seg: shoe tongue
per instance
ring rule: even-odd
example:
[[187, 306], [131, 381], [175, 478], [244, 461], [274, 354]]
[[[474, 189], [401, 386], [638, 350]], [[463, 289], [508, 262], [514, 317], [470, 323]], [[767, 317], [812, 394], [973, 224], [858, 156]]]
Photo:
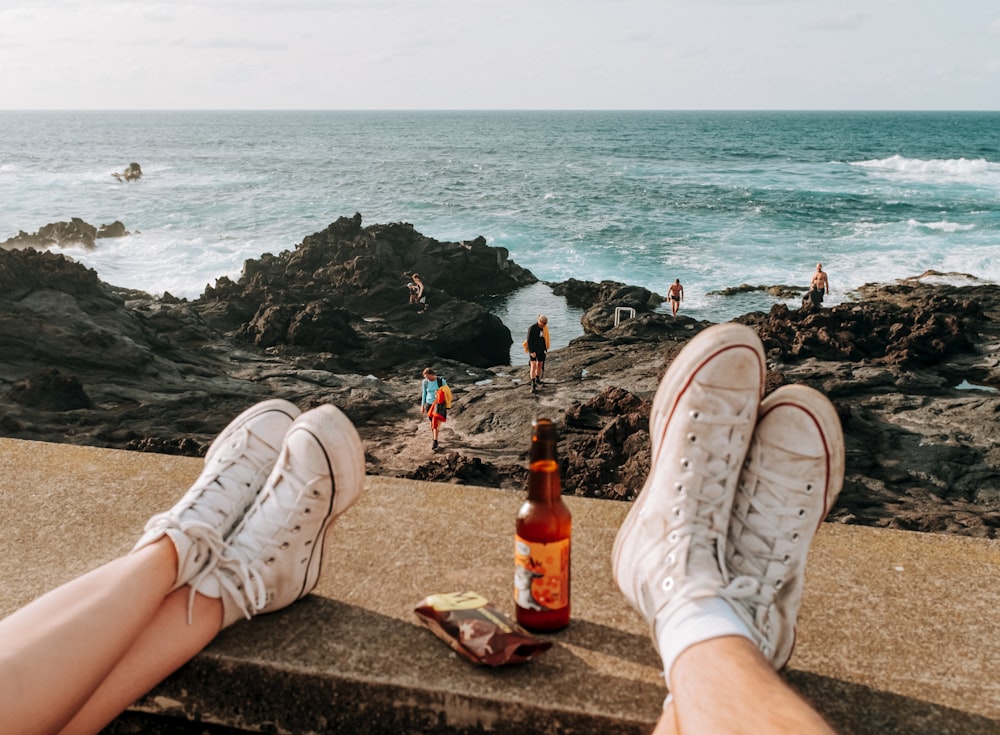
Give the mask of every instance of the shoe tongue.
[[718, 553], [715, 540], [707, 539], [700, 543], [693, 543], [689, 549], [688, 564], [688, 569], [692, 571], [697, 571], [703, 573], [709, 573], [717, 577], [720, 575], [720, 567], [718, 561]]

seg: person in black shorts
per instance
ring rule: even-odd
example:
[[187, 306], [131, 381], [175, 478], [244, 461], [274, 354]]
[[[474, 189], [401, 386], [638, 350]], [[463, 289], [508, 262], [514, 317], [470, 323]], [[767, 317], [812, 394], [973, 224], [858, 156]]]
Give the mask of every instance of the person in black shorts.
[[539, 315], [537, 321], [529, 327], [526, 343], [526, 348], [529, 354], [529, 369], [532, 393], [537, 393], [537, 386], [541, 384], [541, 379], [543, 374], [546, 355], [549, 345], [549, 339], [547, 326], [548, 320], [545, 315]]
[[671, 303], [672, 315], [676, 316], [678, 312], [680, 303], [683, 299], [684, 295], [684, 290], [678, 278], [669, 288], [668, 293], [668, 298]]

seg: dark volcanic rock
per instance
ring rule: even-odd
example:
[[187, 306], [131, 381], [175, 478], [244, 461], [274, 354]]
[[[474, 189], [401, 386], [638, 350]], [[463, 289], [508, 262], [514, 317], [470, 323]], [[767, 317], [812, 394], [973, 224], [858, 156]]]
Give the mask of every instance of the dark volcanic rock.
[[55, 411], [66, 411], [93, 408], [93, 403], [86, 394], [77, 376], [67, 375], [52, 367], [15, 384], [9, 394], [10, 400], [31, 408]]
[[594, 283], [570, 279], [553, 287], [553, 294], [564, 296], [569, 306], [586, 309], [581, 321], [585, 334], [602, 334], [614, 327], [616, 311], [619, 307], [634, 309], [637, 314], [654, 311], [663, 300], [662, 297], [644, 288], [611, 281]]
[[600, 496], [614, 499], [633, 500], [642, 488], [649, 470], [649, 424], [650, 402], [618, 387], [607, 387], [585, 403], [573, 405], [567, 410], [564, 421], [563, 435], [565, 446], [563, 450], [564, 486], [566, 492], [581, 495], [593, 495], [595, 490], [600, 489]]
[[[221, 278], [195, 304], [210, 323], [262, 347], [298, 348], [329, 352], [343, 369], [382, 371], [406, 361], [439, 356], [483, 367], [506, 362], [512, 341], [508, 328], [473, 300], [510, 291], [537, 280], [529, 272], [509, 260], [506, 249], [488, 247], [482, 238], [462, 243], [443, 243], [424, 237], [407, 224], [361, 226], [361, 216], [342, 218], [322, 232], [306, 237], [295, 250], [246, 262], [239, 282]], [[419, 272], [427, 286], [429, 310], [421, 315], [409, 304], [405, 286], [411, 272]]]
[[768, 351], [787, 360], [800, 360], [810, 357], [826, 360], [860, 361], [914, 368], [941, 364], [955, 355], [971, 352], [976, 338], [975, 324], [983, 318], [981, 306], [967, 299], [959, 302], [944, 295], [934, 295], [924, 304], [910, 308], [889, 304], [842, 304], [826, 310], [809, 306], [793, 311], [782, 305], [775, 305], [766, 317], [748, 316], [740, 320], [757, 329]]
[[747, 293], [762, 292], [780, 299], [788, 299], [797, 297], [802, 295], [807, 290], [801, 287], [780, 284], [776, 285], [752, 285], [744, 283], [734, 287], [730, 287], [714, 291], [707, 292], [707, 295], [730, 296]]
[[81, 219], [74, 217], [68, 222], [58, 222], [45, 225], [33, 234], [22, 231], [0, 244], [0, 249], [9, 249], [32, 248], [44, 250], [54, 246], [63, 246], [80, 244], [88, 248], [95, 247], [95, 239], [123, 237], [129, 234], [123, 223], [117, 220], [110, 225], [102, 224], [99, 228], [89, 224]]
[[[521, 488], [532, 419], [547, 416], [558, 421], [566, 493], [629, 500], [642, 488], [649, 464], [649, 403], [666, 368], [688, 340], [709, 323], [655, 311], [658, 296], [620, 284], [569, 284], [575, 301], [587, 304], [592, 331], [550, 354], [543, 387], [533, 396], [523, 370], [506, 366], [511, 334], [473, 300], [535, 279], [484, 242], [438, 243], [401, 224], [362, 227], [356, 215], [306, 239], [293, 251], [248, 261], [238, 282], [222, 278], [197, 301], [160, 298], [103, 284], [92, 271], [52, 253], [0, 249], [0, 432], [7, 436], [199, 455], [222, 427], [245, 407], [266, 397], [283, 396], [305, 409], [327, 401], [340, 406], [360, 430], [370, 473]], [[863, 299], [829, 309], [776, 307], [740, 318], [760, 333], [768, 353], [767, 391], [787, 382], [806, 382], [831, 397], [844, 427], [847, 457], [845, 488], [831, 514], [833, 521], [996, 538], [1000, 520], [1000, 325], [1000, 288], [994, 285], [942, 286], [908, 281], [860, 290]], [[431, 453], [429, 428], [417, 405], [420, 368], [431, 364], [452, 384], [456, 402], [442, 433], [442, 453]], [[406, 274], [418, 270], [430, 287], [430, 309], [420, 315], [407, 303]], [[632, 304], [638, 315], [613, 326], [613, 307]]]
[[143, 174], [140, 166], [141, 165], [135, 162], [131, 162], [122, 172], [113, 172], [111, 175], [119, 181], [135, 181], [141, 179]]
[[97, 229], [96, 238], [99, 239], [124, 237], [130, 234], [121, 221], [117, 220], [110, 224], [101, 224]]

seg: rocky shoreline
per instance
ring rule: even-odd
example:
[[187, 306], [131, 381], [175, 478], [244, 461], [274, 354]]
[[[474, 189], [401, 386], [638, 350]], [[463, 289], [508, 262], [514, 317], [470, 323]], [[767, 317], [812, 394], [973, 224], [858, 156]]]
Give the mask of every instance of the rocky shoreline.
[[[667, 365], [688, 339], [709, 323], [655, 311], [662, 298], [644, 289], [623, 284], [569, 281], [553, 287], [571, 306], [584, 307], [583, 336], [552, 353], [542, 391], [531, 396], [523, 370], [507, 366], [512, 338], [508, 329], [479, 303], [538, 281], [536, 277], [480, 238], [462, 243], [438, 243], [403, 223], [363, 226], [358, 214], [307, 237], [293, 250], [248, 261], [238, 282], [222, 277], [195, 301], [158, 297], [101, 283], [95, 273], [55, 253], [0, 247], [0, 436], [192, 455], [202, 454], [215, 434], [246, 405], [269, 396], [283, 396], [305, 408], [327, 401], [342, 407], [366, 441], [368, 473], [520, 489], [530, 420], [545, 414], [561, 423], [566, 492], [628, 501], [641, 487], [649, 465], [648, 404]], [[759, 332], [769, 356], [768, 388], [801, 381], [826, 392], [839, 410], [847, 444], [847, 479], [832, 521], [994, 538], [1000, 523], [1000, 327], [1000, 287], [955, 276], [949, 285], [920, 278], [860, 289], [852, 301], [827, 309], [774, 307], [737, 318]], [[416, 405], [420, 370], [429, 363], [448, 379], [457, 398], [438, 453], [431, 452], [429, 433]], [[429, 286], [430, 310], [420, 315], [406, 302], [405, 277], [416, 270]], [[614, 326], [615, 307], [636, 308], [636, 317]]]

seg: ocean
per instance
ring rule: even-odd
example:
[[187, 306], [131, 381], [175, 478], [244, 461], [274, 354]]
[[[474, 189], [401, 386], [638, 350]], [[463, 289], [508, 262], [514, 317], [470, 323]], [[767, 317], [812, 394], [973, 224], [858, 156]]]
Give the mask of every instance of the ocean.
[[[725, 297], [714, 292], [742, 284], [806, 286], [817, 262], [822, 262], [832, 285], [827, 305], [842, 301], [858, 286], [936, 271], [969, 274], [989, 283], [1000, 279], [1000, 112], [368, 112], [302, 111], [18, 112], [0, 112], [0, 240], [77, 216], [96, 226], [120, 220], [132, 234], [126, 238], [99, 240], [96, 249], [56, 249], [96, 270], [102, 280], [118, 286], [194, 299], [220, 276], [238, 277], [244, 260], [287, 250], [342, 216], [361, 213], [364, 224], [408, 222], [424, 235], [447, 242], [483, 237], [546, 282], [607, 279], [643, 286], [663, 295], [676, 277], [686, 289], [682, 314], [720, 322], [752, 310], [767, 310], [776, 300], [760, 292]], [[543, 284], [493, 306], [514, 334], [516, 361], [523, 333], [539, 311], [547, 311], [556, 347], [581, 333], [578, 312], [567, 308]], [[110, 174], [137, 161], [145, 176], [137, 182], [119, 182]]]

